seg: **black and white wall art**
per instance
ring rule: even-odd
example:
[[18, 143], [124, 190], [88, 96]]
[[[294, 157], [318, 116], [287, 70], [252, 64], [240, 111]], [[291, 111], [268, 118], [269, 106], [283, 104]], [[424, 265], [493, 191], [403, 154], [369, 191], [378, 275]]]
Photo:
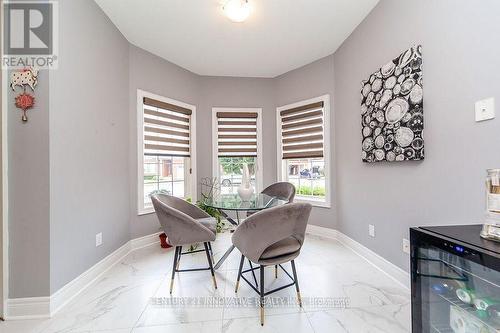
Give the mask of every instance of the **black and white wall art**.
[[362, 160], [366, 162], [424, 160], [424, 145], [423, 132], [424, 128], [423, 111], [422, 53], [422, 46], [418, 45], [407, 50], [397, 57], [380, 68], [366, 80], [362, 81], [361, 97], [362, 137]]

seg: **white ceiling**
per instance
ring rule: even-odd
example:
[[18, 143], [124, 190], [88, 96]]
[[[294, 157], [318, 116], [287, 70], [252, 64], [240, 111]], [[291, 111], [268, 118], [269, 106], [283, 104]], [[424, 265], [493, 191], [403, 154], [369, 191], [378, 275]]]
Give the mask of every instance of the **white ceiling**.
[[243, 23], [233, 23], [223, 15], [222, 8], [223, 0], [95, 0], [118, 28], [131, 43], [193, 72], [202, 75], [249, 77], [274, 77], [333, 53], [380, 0], [250, 0], [253, 10], [248, 20]]

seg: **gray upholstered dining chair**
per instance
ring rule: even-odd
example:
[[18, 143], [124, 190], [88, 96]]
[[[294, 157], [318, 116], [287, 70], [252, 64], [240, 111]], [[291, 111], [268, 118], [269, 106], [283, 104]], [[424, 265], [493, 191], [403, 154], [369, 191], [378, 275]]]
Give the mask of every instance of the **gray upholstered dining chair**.
[[261, 192], [270, 196], [277, 197], [280, 199], [286, 200], [290, 203], [293, 202], [295, 195], [296, 190], [294, 185], [288, 182], [277, 182], [267, 187]]
[[[266, 194], [272, 197], [276, 197], [280, 199], [285, 200], [289, 203], [293, 202], [295, 196], [296, 190], [294, 185], [288, 182], [278, 182], [273, 184], [272, 184], [265, 188], [261, 193]], [[255, 213], [255, 211], [247, 211], [247, 217]]]
[[[272, 197], [276, 197], [280, 199], [285, 200], [289, 203], [293, 202], [295, 196], [296, 190], [294, 185], [288, 182], [278, 182], [270, 185], [264, 189], [261, 193], [266, 194]], [[247, 218], [256, 212], [257, 211], [247, 211]], [[276, 264], [275, 269], [275, 277], [278, 278], [278, 267]]]
[[[152, 202], [161, 225], [168, 238], [170, 244], [175, 247], [174, 258], [170, 288], [170, 294], [172, 294], [175, 272], [182, 272], [210, 270], [212, 276], [215, 289], [217, 288], [213, 265], [213, 255], [210, 241], [216, 240], [216, 220], [205, 212], [194, 205], [182, 199], [173, 196], [162, 194], [156, 194], [151, 197]], [[201, 252], [205, 252], [207, 257], [209, 267], [183, 270], [179, 269], [180, 256], [187, 253], [182, 253], [182, 246], [185, 245], [195, 244], [196, 243], [203, 243], [205, 249], [190, 252], [190, 253]]]
[[[232, 239], [234, 245], [242, 254], [240, 262], [235, 292], [238, 291], [240, 277], [251, 286], [260, 296], [260, 309], [261, 325], [264, 325], [264, 300], [265, 296], [282, 289], [295, 285], [299, 306], [302, 306], [298, 281], [294, 259], [299, 255], [304, 241], [306, 228], [312, 207], [309, 203], [292, 203], [275, 207], [258, 212], [245, 219], [237, 228], [233, 234]], [[264, 288], [264, 270], [266, 266], [279, 265], [291, 279], [292, 283], [266, 292]], [[291, 262], [293, 278], [281, 264]], [[254, 276], [255, 286], [242, 274], [249, 272]], [[245, 258], [249, 261], [250, 266], [248, 270], [242, 271]], [[254, 271], [260, 268], [260, 281], [258, 284]], [[254, 268], [251, 263], [259, 265]]]

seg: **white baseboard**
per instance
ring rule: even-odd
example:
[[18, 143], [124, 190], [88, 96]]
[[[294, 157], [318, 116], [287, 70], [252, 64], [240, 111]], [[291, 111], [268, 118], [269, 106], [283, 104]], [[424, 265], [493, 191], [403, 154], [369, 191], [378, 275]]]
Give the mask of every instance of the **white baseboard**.
[[308, 224], [306, 229], [306, 233], [309, 234], [325, 238], [337, 240], [337, 235], [338, 231], [335, 229], [327, 228]]
[[[129, 241], [86, 271], [53, 294], [49, 297], [40, 297], [8, 299], [6, 309], [6, 320], [17, 320], [49, 318], [89, 287], [94, 282], [113, 266], [118, 263], [127, 255], [131, 252], [141, 248], [159, 243], [158, 232], [147, 236], [134, 239]], [[409, 288], [409, 274], [400, 268], [388, 261], [369, 249], [335, 229], [326, 228], [312, 225], [308, 225], [306, 233], [316, 236], [339, 241], [404, 287]]]
[[9, 320], [14, 319], [18, 320], [33, 319], [41, 319], [50, 317], [50, 297], [32, 297], [28, 298], [7, 299], [6, 304], [6, 311], [5, 320]]
[[96, 280], [100, 277], [115, 264], [121, 261], [123, 257], [130, 253], [131, 249], [131, 242], [129, 241], [93, 266], [73, 280], [68, 283], [50, 296], [50, 316], [52, 316], [92, 284]]
[[159, 235], [162, 232], [159, 232], [145, 236], [133, 239], [130, 242], [131, 247], [131, 251], [135, 250], [152, 245], [152, 244], [159, 243]]
[[410, 280], [409, 273], [400, 268], [358, 242], [352, 239], [346, 235], [334, 229], [326, 228], [312, 225], [308, 225], [306, 232], [312, 235], [337, 240], [363, 258], [402, 286], [408, 289], [410, 288]]
[[79, 295], [113, 266], [118, 263], [127, 255], [131, 252], [144, 247], [159, 243], [158, 233], [154, 233], [140, 238], [132, 239], [100, 261], [83, 273], [54, 293], [49, 297], [19, 298], [7, 300], [5, 320], [22, 320], [31, 319], [50, 318], [76, 297]]

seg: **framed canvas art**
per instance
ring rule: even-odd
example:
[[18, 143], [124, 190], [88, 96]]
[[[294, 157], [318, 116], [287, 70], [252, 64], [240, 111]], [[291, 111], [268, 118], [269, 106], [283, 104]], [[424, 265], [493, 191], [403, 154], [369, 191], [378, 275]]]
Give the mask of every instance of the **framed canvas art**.
[[362, 160], [369, 163], [386, 161], [390, 162], [401, 161], [424, 160], [424, 143], [423, 132], [424, 128], [423, 105], [422, 56], [422, 46], [418, 45], [410, 48], [391, 61], [384, 65], [362, 82], [361, 96], [362, 138]]

